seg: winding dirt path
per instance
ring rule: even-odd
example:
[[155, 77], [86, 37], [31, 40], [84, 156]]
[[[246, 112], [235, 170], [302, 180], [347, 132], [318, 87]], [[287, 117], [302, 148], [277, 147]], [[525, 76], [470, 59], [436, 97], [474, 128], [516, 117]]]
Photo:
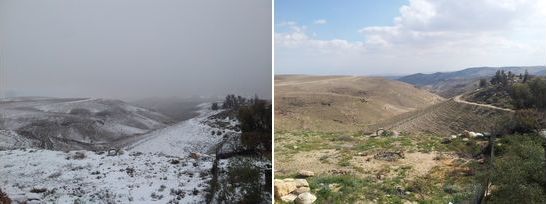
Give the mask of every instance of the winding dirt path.
[[467, 104], [479, 106], [499, 110], [510, 112], [515, 112], [514, 110], [506, 108], [503, 108], [495, 106], [488, 104], [483, 104], [472, 102], [466, 101], [462, 99], [461, 100], [462, 95], [457, 95], [459, 96], [455, 96], [453, 99], [455, 102]]

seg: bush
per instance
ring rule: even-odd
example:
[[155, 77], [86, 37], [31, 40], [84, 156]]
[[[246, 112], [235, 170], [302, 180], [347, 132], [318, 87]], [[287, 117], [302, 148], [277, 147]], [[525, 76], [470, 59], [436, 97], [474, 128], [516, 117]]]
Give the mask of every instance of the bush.
[[542, 146], [544, 139], [535, 134], [529, 134], [527, 135], [512, 135], [504, 137], [500, 140], [501, 146], [496, 152], [497, 154], [495, 162], [496, 167], [491, 179], [493, 184], [498, 188], [492, 192], [491, 203], [546, 203], [546, 193], [543, 187], [546, 185], [544, 175], [544, 149]]
[[512, 120], [509, 125], [511, 129], [510, 133], [524, 133], [539, 132], [544, 125], [543, 119], [544, 117], [544, 113], [531, 109], [526, 109], [522, 110], [518, 110], [514, 115]]
[[8, 197], [6, 193], [4, 193], [0, 188], [0, 203], [10, 203], [12, 202], [10, 198]]
[[219, 108], [218, 104], [219, 103], [216, 102], [212, 103], [211, 109], [214, 110], [218, 110]]
[[486, 87], [487, 85], [487, 80], [485, 79], [480, 79], [479, 83], [479, 87], [482, 88]]
[[510, 95], [514, 102], [514, 106], [519, 109], [528, 108], [534, 108], [538, 109], [542, 111], [546, 110], [546, 80], [539, 78], [535, 78], [527, 83], [521, 83], [512, 85], [511, 90], [510, 89], [511, 94]]
[[526, 84], [515, 84], [512, 86], [511, 95], [510, 93], [512, 100], [513, 98], [513, 104], [515, 108], [527, 108], [532, 107], [532, 105], [533, 97], [528, 85]]
[[239, 110], [238, 115], [242, 132], [241, 141], [244, 145], [248, 147], [255, 148], [260, 144], [267, 150], [271, 150], [271, 146], [272, 116], [272, 110], [271, 105], [266, 105], [266, 101], [260, 100], [256, 100], [253, 105], [241, 107]]

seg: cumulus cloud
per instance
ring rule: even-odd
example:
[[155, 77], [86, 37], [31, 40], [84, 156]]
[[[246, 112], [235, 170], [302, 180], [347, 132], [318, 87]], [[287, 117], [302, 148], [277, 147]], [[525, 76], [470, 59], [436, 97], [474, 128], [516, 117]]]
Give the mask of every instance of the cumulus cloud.
[[320, 19], [316, 20], [312, 23], [317, 24], [321, 25], [319, 24], [325, 24], [328, 22], [324, 19]]
[[[424, 72], [451, 69], [458, 69], [470, 66], [540, 65], [545, 65], [546, 7], [544, 1], [534, 0], [460, 0], [456, 1], [444, 0], [410, 0], [408, 5], [401, 6], [399, 15], [393, 19], [393, 24], [388, 26], [374, 26], [364, 27], [357, 31], [362, 34], [362, 41], [348, 41], [340, 39], [319, 40], [309, 36], [305, 27], [294, 24], [289, 32], [275, 33], [278, 72], [294, 73], [303, 67], [311, 67], [315, 69], [302, 71], [319, 73], [368, 74]], [[351, 53], [351, 55], [337, 56], [330, 53]], [[292, 62], [298, 66], [291, 66]], [[291, 54], [286, 56], [283, 52]]]

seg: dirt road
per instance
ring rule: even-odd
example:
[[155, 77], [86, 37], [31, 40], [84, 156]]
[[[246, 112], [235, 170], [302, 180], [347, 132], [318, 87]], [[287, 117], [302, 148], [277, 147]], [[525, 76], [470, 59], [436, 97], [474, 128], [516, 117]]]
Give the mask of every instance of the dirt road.
[[513, 112], [515, 111], [511, 109], [503, 108], [487, 104], [483, 104], [472, 102], [466, 101], [462, 99], [461, 100], [462, 95], [457, 95], [459, 96], [455, 96], [453, 99], [455, 102], [467, 104], [479, 106], [489, 108], [505, 111], [509, 112]]

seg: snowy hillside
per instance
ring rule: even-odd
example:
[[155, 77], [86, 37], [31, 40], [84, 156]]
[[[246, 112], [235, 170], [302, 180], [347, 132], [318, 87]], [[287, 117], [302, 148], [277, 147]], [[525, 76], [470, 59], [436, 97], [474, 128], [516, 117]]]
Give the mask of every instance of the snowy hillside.
[[189, 154], [190, 152], [209, 153], [214, 151], [209, 151], [213, 148], [223, 139], [223, 136], [240, 133], [229, 129], [239, 124], [235, 118], [227, 118], [215, 120], [214, 124], [221, 122], [228, 124], [225, 128], [216, 127], [212, 127], [208, 124], [212, 120], [208, 118], [223, 111], [219, 110], [214, 111], [209, 108], [211, 104], [207, 103], [204, 103], [199, 106], [198, 116], [194, 118], [187, 120], [166, 128], [154, 131], [144, 136], [145, 139], [127, 148], [132, 151], [151, 152], [161, 152], [170, 155], [174, 155], [181, 156]]
[[[255, 156], [237, 155], [237, 151], [241, 150], [239, 123], [232, 110], [210, 110], [211, 103], [204, 103], [198, 106], [198, 116], [164, 128], [148, 132], [125, 142], [122, 150], [110, 150], [106, 152], [84, 150], [67, 152], [31, 149], [16, 149], [0, 151], [0, 187], [11, 199], [21, 203], [135, 203], [201, 203], [218, 200], [243, 201], [251, 191], [256, 199], [267, 203], [271, 198], [270, 189], [266, 188], [271, 175], [266, 176], [265, 172], [271, 172], [271, 161], [266, 158]], [[66, 101], [65, 104], [33, 104], [33, 107], [47, 113], [64, 113], [70, 109], [82, 108], [71, 103], [82, 104], [93, 113], [112, 109], [106, 109], [95, 100]], [[0, 131], [0, 147], [7, 144], [22, 147], [32, 147], [34, 140], [30, 140], [14, 131]], [[243, 178], [238, 172], [247, 172]], [[132, 112], [145, 111], [137, 108]]]
[[[30, 140], [33, 147], [61, 150], [94, 149], [103, 149], [115, 146], [122, 146], [128, 140], [135, 140], [131, 137], [144, 134], [157, 129], [165, 127], [172, 121], [164, 115], [116, 100], [96, 99], [69, 99], [47, 98], [26, 98], [0, 101], [0, 129], [13, 131], [9, 136], [14, 140]], [[1, 143], [0, 149], [23, 147], [17, 145], [20, 143], [9, 144]], [[0, 137], [8, 137], [5, 135]]]

